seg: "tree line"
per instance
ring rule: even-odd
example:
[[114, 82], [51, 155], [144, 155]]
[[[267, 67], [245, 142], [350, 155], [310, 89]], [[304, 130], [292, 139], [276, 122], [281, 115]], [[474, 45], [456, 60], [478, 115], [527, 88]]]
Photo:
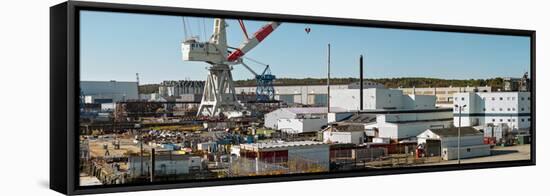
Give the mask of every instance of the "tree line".
[[[503, 88], [503, 79], [499, 77], [486, 79], [443, 79], [435, 78], [413, 77], [402, 77], [398, 78], [369, 78], [364, 80], [366, 80], [379, 83], [383, 85], [387, 88], [410, 88], [415, 87], [419, 88], [430, 87], [446, 87], [453, 86], [457, 87], [474, 86], [490, 86], [494, 90]], [[274, 81], [274, 85], [278, 86], [293, 85], [326, 85], [327, 81], [326, 78], [304, 78], [300, 79], [294, 78], [279, 78]], [[157, 93], [159, 88], [160, 84], [147, 84], [139, 86], [139, 93], [145, 94], [152, 93]], [[329, 83], [336, 85], [349, 84], [355, 82], [359, 82], [359, 78], [347, 77], [349, 78], [331, 78]], [[246, 80], [238, 80], [234, 81], [236, 87], [247, 86], [256, 86], [256, 79], [248, 79]]]

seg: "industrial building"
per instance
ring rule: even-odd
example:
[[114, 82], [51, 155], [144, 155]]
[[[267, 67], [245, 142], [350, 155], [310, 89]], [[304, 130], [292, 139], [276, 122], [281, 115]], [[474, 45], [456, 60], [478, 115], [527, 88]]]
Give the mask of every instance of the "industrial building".
[[368, 130], [373, 130], [376, 134], [377, 137], [396, 139], [401, 139], [412, 138], [414, 137], [423, 131], [430, 128], [446, 128], [451, 126], [452, 122], [452, 113], [451, 109], [443, 108], [437, 108], [439, 109], [425, 110], [406, 110], [386, 111], [386, 113], [382, 111], [375, 112], [371, 112], [371, 114], [376, 114], [376, 121], [371, 123], [367, 123], [365, 127]]
[[528, 73], [525, 73], [522, 78], [507, 77], [503, 78], [504, 86], [504, 91], [530, 91], [531, 85], [531, 81], [530, 81]]
[[471, 86], [463, 87], [455, 87], [449, 86], [451, 87], [435, 87], [413, 88], [397, 88], [403, 91], [404, 94], [425, 95], [432, 95], [436, 96], [436, 103], [444, 105], [449, 104], [453, 102], [453, 94], [461, 92], [492, 92], [492, 88], [489, 86], [479, 86], [469, 87]]
[[461, 126], [473, 126], [480, 125], [485, 126], [489, 124], [494, 125], [504, 123], [513, 130], [520, 130], [529, 129], [531, 125], [531, 96], [530, 92], [471, 92], [467, 93], [455, 93], [453, 101], [454, 105], [465, 106], [459, 114], [459, 108], [454, 108], [454, 125], [458, 127], [460, 114], [461, 116]]
[[342, 89], [331, 91], [330, 103], [331, 107], [338, 107], [343, 108], [349, 111], [366, 110], [376, 110], [415, 109], [434, 109], [436, 96], [424, 95], [404, 95], [402, 90], [395, 89], [373, 88], [368, 89], [363, 89], [363, 108], [360, 107], [361, 100], [360, 89]]
[[[173, 176], [177, 175], [188, 174], [192, 171], [200, 171], [202, 168], [202, 163], [201, 158], [197, 156], [193, 156], [177, 154], [163, 154], [161, 155], [156, 155], [154, 163], [155, 172], [154, 170], [155, 176]], [[145, 176], [150, 174], [151, 163], [151, 159], [147, 157], [134, 156], [130, 156], [128, 159], [128, 172], [129, 176], [134, 177]]]
[[[264, 126], [268, 128], [276, 130], [280, 130], [283, 132], [297, 134], [297, 133], [314, 132], [319, 130], [328, 123], [327, 113], [328, 111], [326, 107], [312, 107], [308, 108], [281, 108], [264, 115]], [[331, 108], [331, 112], [346, 112], [341, 108]]]
[[291, 173], [299, 173], [315, 171], [318, 172], [329, 171], [329, 145], [320, 142], [306, 141], [296, 141], [294, 142], [279, 142], [263, 143], [241, 144], [240, 147], [240, 158], [251, 159], [256, 160], [255, 169], [257, 173], [266, 172], [265, 169], [277, 169], [277, 167], [259, 167], [262, 163], [266, 163], [290, 169], [291, 167], [297, 171], [291, 171]]
[[[328, 90], [326, 85], [289, 85], [285, 86], [281, 85], [279, 86], [274, 86], [275, 92], [275, 99], [283, 102], [290, 105], [301, 104], [301, 105], [322, 106], [327, 106], [327, 98]], [[333, 90], [344, 89], [359, 89], [359, 82], [353, 82], [355, 83], [345, 84], [330, 85], [331, 93]], [[247, 94], [256, 92], [256, 86], [251, 86], [249, 87], [234, 87], [237, 94], [243, 93]], [[382, 84], [370, 81], [364, 81], [364, 88], [385, 88]]]
[[[428, 146], [426, 150], [428, 154], [440, 154], [444, 160], [453, 160], [458, 158], [458, 151], [460, 150], [460, 158], [467, 158], [483, 156], [488, 156], [491, 154], [490, 145], [484, 144], [483, 140], [484, 134], [472, 127], [460, 127], [460, 136], [459, 138], [459, 130], [456, 126], [451, 128], [428, 129], [417, 136], [417, 141], [419, 145]], [[458, 147], [458, 141], [460, 139], [460, 149]]]
[[99, 103], [97, 104], [106, 103], [112, 103], [121, 101], [132, 100], [136, 100], [139, 98], [138, 93], [138, 82], [125, 82], [110, 80], [112, 81], [81, 81], [80, 86], [81, 92], [84, 97], [85, 103]]
[[203, 81], [181, 80], [177, 81], [163, 81], [160, 85], [158, 91], [159, 94], [164, 97], [173, 96], [177, 97], [188, 94], [196, 95], [197, 94], [202, 95], [202, 94], [204, 90], [205, 82]]
[[323, 130], [323, 142], [328, 143], [346, 143], [361, 144], [366, 142], [367, 137], [364, 126], [360, 125], [342, 125], [340, 126], [330, 126]]

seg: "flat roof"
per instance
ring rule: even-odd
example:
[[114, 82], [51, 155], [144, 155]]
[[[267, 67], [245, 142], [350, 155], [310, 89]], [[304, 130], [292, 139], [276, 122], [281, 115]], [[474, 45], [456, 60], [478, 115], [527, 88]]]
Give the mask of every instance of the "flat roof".
[[[327, 107], [294, 107], [290, 108], [280, 108], [289, 111], [296, 114], [317, 114], [328, 113]], [[342, 108], [336, 107], [331, 107], [330, 111], [333, 112], [346, 112], [346, 110]]]
[[261, 143], [241, 144], [241, 147], [248, 149], [252, 148], [253, 149], [263, 149], [276, 148], [295, 147], [301, 146], [320, 145], [326, 145], [325, 143], [313, 141], [298, 141], [286, 142], [283, 141], [279, 142], [275, 142]]
[[[458, 127], [450, 127], [452, 128], [447, 128], [429, 129], [429, 130], [435, 134], [440, 136], [441, 137], [457, 137], [458, 135]], [[470, 136], [483, 135], [483, 133], [479, 131], [472, 127], [460, 127], [460, 135], [463, 136]]]

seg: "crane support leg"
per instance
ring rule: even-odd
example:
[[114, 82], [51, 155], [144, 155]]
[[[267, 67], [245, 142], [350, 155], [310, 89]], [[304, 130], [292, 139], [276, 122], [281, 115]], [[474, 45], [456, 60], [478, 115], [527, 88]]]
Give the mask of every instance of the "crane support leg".
[[197, 115], [201, 115], [213, 117], [214, 116], [219, 116], [221, 112], [230, 111], [234, 111], [241, 108], [240, 104], [237, 101], [235, 94], [235, 90], [232, 77], [231, 70], [228, 65], [222, 64], [214, 65], [209, 68], [209, 74], [207, 78], [205, 86], [201, 103]]

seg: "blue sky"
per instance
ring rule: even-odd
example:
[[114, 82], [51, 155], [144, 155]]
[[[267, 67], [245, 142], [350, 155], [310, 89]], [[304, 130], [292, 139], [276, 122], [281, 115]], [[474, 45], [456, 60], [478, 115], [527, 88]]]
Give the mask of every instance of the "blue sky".
[[[362, 53], [365, 57], [365, 78], [408, 77], [428, 77], [456, 79], [473, 79], [512, 76], [520, 76], [529, 69], [530, 41], [528, 37], [454, 33], [407, 30], [290, 23], [284, 23], [246, 56], [270, 65], [272, 73], [280, 78], [284, 77], [301, 78], [326, 76], [327, 43], [331, 43], [331, 77], [358, 77], [358, 56]], [[205, 80], [207, 72], [208, 63], [181, 61], [180, 43], [185, 38], [182, 17], [153, 15], [84, 11], [81, 14], [81, 80], [102, 80], [135, 81], [135, 73], [140, 73], [141, 83], [158, 83], [164, 80], [180, 80], [184, 79]], [[208, 37], [212, 32], [212, 19], [194, 18], [186, 17], [190, 31], [204, 39], [204, 31]], [[243, 40], [243, 34], [236, 20], [228, 20], [228, 44], [237, 48]], [[252, 74], [237, 64], [233, 71], [234, 80], [253, 78]], [[260, 21], [245, 21], [249, 36], [265, 23]], [[264, 66], [248, 61], [249, 65], [259, 73]], [[307, 27], [311, 28], [309, 35], [303, 30]]]

